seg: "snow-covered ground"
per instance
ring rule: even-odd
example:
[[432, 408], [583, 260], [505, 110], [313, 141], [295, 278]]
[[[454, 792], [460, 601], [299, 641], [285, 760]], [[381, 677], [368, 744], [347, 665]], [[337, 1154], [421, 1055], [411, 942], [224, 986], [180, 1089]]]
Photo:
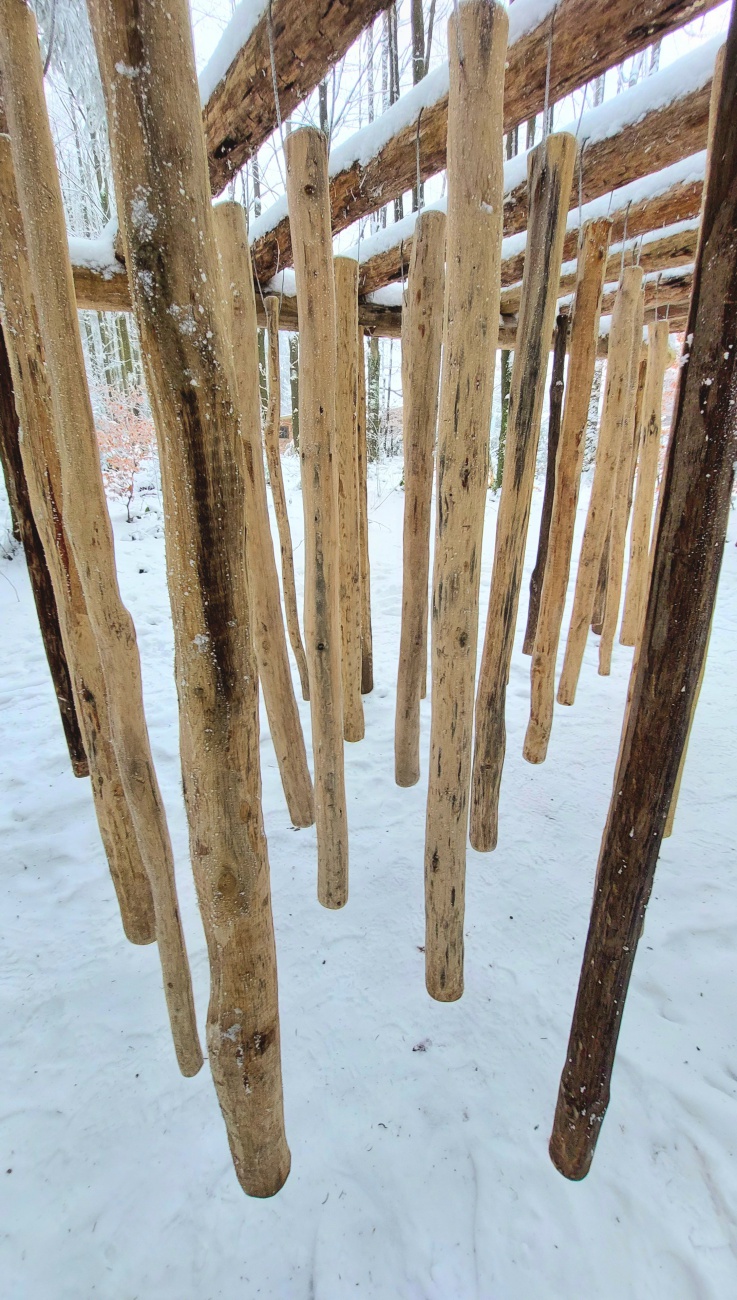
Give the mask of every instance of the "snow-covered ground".
[[[497, 852], [487, 857], [468, 850], [466, 994], [456, 1005], [433, 1004], [424, 990], [422, 873], [429, 700], [422, 704], [424, 779], [411, 791], [393, 785], [393, 727], [401, 594], [401, 468], [393, 462], [371, 473], [369, 505], [376, 690], [365, 699], [366, 739], [346, 749], [351, 848], [351, 897], [342, 913], [325, 912], [316, 901], [315, 835], [290, 827], [266, 724], [261, 749], [278, 950], [286, 1115], [293, 1160], [289, 1183], [271, 1202], [247, 1200], [236, 1183], [209, 1072], [183, 1080], [170, 1044], [156, 952], [124, 942], [86, 783], [71, 777], [23, 561], [0, 560], [0, 786], [2, 975], [0, 987], [1, 1293], [10, 1300], [252, 1300], [396, 1300], [724, 1300], [737, 1294], [737, 889], [734, 736], [737, 725], [737, 528], [732, 517], [708, 665], [673, 837], [664, 847], [624, 1019], [609, 1109], [590, 1177], [574, 1186], [555, 1173], [547, 1149], [621, 724], [631, 653], [616, 644], [611, 678], [599, 678], [592, 636], [574, 709], [558, 709], [547, 762], [534, 769], [520, 757], [527, 716], [529, 663], [520, 650], [542, 497], [536, 490], [508, 704], [508, 742]], [[207, 962], [189, 867], [179, 773], [171, 633], [160, 522], [155, 512], [126, 525], [124, 506], [112, 505], [121, 585], [138, 630], [151, 739], [176, 851], [180, 896], [202, 1023], [207, 1001]], [[297, 461], [285, 459], [299, 584], [304, 557]], [[497, 505], [488, 496], [481, 606], [487, 596]]]

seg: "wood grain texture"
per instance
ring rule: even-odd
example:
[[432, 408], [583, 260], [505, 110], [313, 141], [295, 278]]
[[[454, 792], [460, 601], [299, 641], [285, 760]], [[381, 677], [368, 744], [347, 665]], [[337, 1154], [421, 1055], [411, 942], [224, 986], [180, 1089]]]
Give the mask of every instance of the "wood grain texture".
[[343, 732], [345, 741], [356, 742], [363, 738], [365, 729], [361, 691], [362, 663], [361, 635], [362, 619], [360, 583], [361, 576], [360, 559], [357, 418], [358, 386], [358, 268], [355, 259], [336, 256], [334, 261], [337, 345], [336, 386], [336, 427], [339, 545], [339, 588], [341, 635], [341, 663], [343, 694]]
[[446, 216], [430, 210], [420, 214], [410, 263], [403, 320], [402, 355], [404, 494], [402, 569], [402, 604], [395, 718], [395, 783], [406, 788], [418, 782], [420, 773], [420, 699], [424, 695], [428, 647], [428, 596], [432, 491], [439, 392], [445, 276]]
[[576, 139], [566, 132], [548, 136], [528, 157], [530, 204], [529, 254], [526, 258], [517, 344], [513, 363], [507, 435], [507, 456], [498, 510], [490, 595], [475, 710], [475, 740], [471, 798], [470, 839], [475, 850], [490, 851], [497, 845], [499, 793], [506, 746], [506, 695], [516, 623], [536, 463], [549, 350], [556, 311], [556, 288], [560, 273], [568, 194], [571, 186], [576, 155]]
[[366, 376], [364, 335], [360, 325], [359, 314], [359, 348], [357, 394], [357, 423], [356, 432], [358, 448], [359, 534], [361, 577], [361, 653], [362, 657], [361, 686], [362, 695], [373, 691], [373, 646], [371, 608], [369, 540], [368, 535], [368, 457], [367, 434]]

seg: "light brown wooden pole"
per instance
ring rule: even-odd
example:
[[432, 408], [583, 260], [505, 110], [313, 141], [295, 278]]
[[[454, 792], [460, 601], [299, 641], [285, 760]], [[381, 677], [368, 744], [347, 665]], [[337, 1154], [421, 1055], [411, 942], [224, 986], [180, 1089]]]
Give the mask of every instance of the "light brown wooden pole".
[[635, 320], [641, 290], [642, 270], [633, 266], [625, 268], [612, 319], [605, 391], [596, 455], [595, 468], [575, 587], [574, 602], [557, 696], [558, 702], [567, 705], [573, 704], [594, 603], [601, 556], [608, 529], [620, 446], [627, 415], [627, 402]]
[[609, 1100], [615, 1053], [636, 952], [651, 891], [665, 823], [678, 772], [712, 621], [733, 485], [737, 427], [734, 418], [737, 353], [734, 343], [737, 324], [737, 119], [737, 11], [733, 7], [725, 54], [723, 81], [713, 145], [714, 164], [707, 182], [702, 235], [687, 326], [692, 342], [683, 359], [655, 542], [653, 572], [626, 727], [621, 743], [610, 808], [600, 850], [591, 916], [550, 1146], [551, 1159], [565, 1176], [579, 1180], [588, 1173]]
[[337, 455], [341, 645], [344, 739], [355, 743], [363, 738], [365, 729], [361, 690], [362, 661], [361, 638], [362, 612], [361, 608], [357, 421], [358, 349], [358, 263], [354, 258], [336, 257], [334, 261], [337, 347], [336, 382], [336, 439]]
[[133, 0], [90, 0], [89, 9], [106, 103], [118, 210], [162, 465], [169, 588], [173, 616], [182, 767], [193, 867], [208, 948], [211, 979], [207, 1029], [208, 1055], [238, 1179], [246, 1193], [260, 1197], [275, 1194], [287, 1177], [291, 1161], [284, 1131], [277, 982], [268, 857], [261, 806], [257, 670], [251, 629], [245, 543], [244, 448], [209, 190], [187, 0], [140, 6]]
[[339, 591], [338, 516], [335, 409], [336, 373], [336, 314], [325, 134], [313, 127], [295, 130], [286, 138], [287, 188], [300, 323], [300, 448], [305, 526], [305, 645], [308, 662], [313, 745], [318, 859], [318, 900], [328, 908], [342, 907], [348, 898], [348, 835], [344, 777], [343, 725]]
[[620, 638], [622, 644], [632, 646], [636, 644], [642, 624], [647, 594], [651, 526], [660, 451], [664, 376], [668, 358], [668, 322], [662, 321], [648, 325], [649, 346], [642, 416], [642, 442], [639, 459], [633, 511], [626, 595]]
[[426, 987], [437, 1000], [452, 1001], [462, 996], [466, 846], [479, 604], [479, 585], [495, 351], [498, 333], [502, 223], [502, 117], [508, 14], [501, 4], [474, 0], [461, 6], [449, 21], [450, 83], [448, 125], [447, 265], [437, 462], [438, 468], [432, 610], [432, 692], [430, 759], [425, 841]]
[[432, 490], [439, 389], [445, 274], [445, 214], [427, 210], [418, 216], [411, 256], [403, 316], [402, 361], [404, 474], [403, 567], [402, 607], [395, 721], [395, 780], [404, 788], [416, 784], [420, 774], [420, 700], [424, 692], [427, 662], [428, 591]]
[[214, 229], [223, 270], [227, 323], [231, 342], [239, 405], [246, 518], [246, 557], [251, 608], [252, 639], [272, 737], [291, 820], [296, 827], [308, 827], [314, 823], [313, 791], [302, 730], [290, 672], [279, 585], [269, 518], [261, 433], [258, 344], [253, 278], [251, 274], [245, 213], [239, 204], [225, 203], [213, 207]]
[[38, 329], [21, 213], [19, 206], [9, 136], [0, 136], [0, 274], [3, 328], [10, 344], [9, 359], [14, 381], [15, 399], [24, 429], [20, 447], [31, 504], [44, 549], [55, 596], [77, 710], [89, 763], [94, 807], [127, 937], [134, 943], [145, 944], [155, 940], [154, 901], [113, 748], [103, 670], [74, 555], [66, 530], [59, 453], [53, 429], [49, 379]]
[[370, 563], [368, 533], [368, 484], [366, 380], [364, 337], [363, 331], [359, 329], [359, 344], [357, 402], [358, 482], [359, 500], [359, 535], [361, 578], [361, 649], [362, 657], [361, 688], [362, 694], [372, 693], [373, 687], [373, 650], [370, 585]]
[[570, 341], [569, 374], [556, 466], [554, 496], [547, 559], [543, 580], [531, 673], [531, 710], [523, 750], [524, 757], [531, 763], [540, 763], [545, 759], [553, 721], [556, 661], [568, 584], [589, 406], [595, 365], [604, 277], [612, 223], [602, 218], [585, 224], [582, 229]]
[[298, 670], [303, 699], [309, 701], [309, 690], [307, 664], [299, 623], [292, 541], [282, 469], [279, 436], [281, 397], [281, 382], [279, 348], [279, 296], [267, 294], [265, 301], [268, 341], [268, 384], [269, 394], [268, 415], [264, 428], [264, 443], [280, 544], [282, 580], [287, 629]]
[[25, 0], [0, 0], [0, 69], [11, 140], [12, 155], [26, 239], [31, 280], [50, 383], [54, 427], [59, 446], [63, 503], [68, 540], [73, 550], [103, 669], [113, 745], [154, 900], [157, 937], [174, 1044], [182, 1073], [196, 1074], [203, 1063], [196, 1025], [189, 969], [179, 915], [170, 838], [152, 759], [144, 712], [140, 664], [133, 622], [119, 595], [112, 532], [105, 499], [94, 422], [87, 386], [60, 187], [43, 89], [42, 68], [35, 21]]
[[638, 394], [644, 311], [643, 297], [641, 290], [636, 301], [630, 370], [625, 421], [623, 427], [613, 496], [610, 529], [610, 540], [605, 607], [599, 650], [599, 675], [609, 675], [614, 638], [619, 620], [621, 593], [633, 471], [634, 448], [639, 432], [636, 428]]
[[496, 847], [498, 836], [498, 804], [506, 742], [505, 709], [535, 471], [544, 391], [554, 321], [568, 202], [576, 157], [576, 139], [566, 132], [549, 136], [528, 155], [528, 183], [530, 195], [530, 221], [517, 340], [511, 382], [507, 439], [507, 462], [499, 504], [490, 595], [475, 712], [476, 727], [471, 799], [470, 840], [475, 849], [488, 852]]

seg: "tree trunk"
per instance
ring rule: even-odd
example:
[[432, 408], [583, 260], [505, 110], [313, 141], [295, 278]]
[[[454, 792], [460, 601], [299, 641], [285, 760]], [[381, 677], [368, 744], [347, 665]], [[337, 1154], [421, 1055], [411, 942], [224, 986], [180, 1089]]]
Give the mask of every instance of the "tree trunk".
[[433, 653], [430, 762], [425, 841], [426, 983], [429, 994], [439, 1000], [452, 1001], [462, 996], [466, 842], [478, 621], [479, 585], [495, 351], [498, 332], [502, 225], [502, 101], [508, 29], [508, 13], [499, 3], [471, 0], [449, 19], [450, 81], [448, 140], [447, 270], [437, 463], [438, 475], [432, 617]]
[[512, 365], [512, 351], [502, 348], [500, 356], [500, 426], [497, 457], [496, 473], [494, 483], [494, 490], [499, 491], [502, 486], [503, 480], [511, 387]]
[[492, 851], [497, 845], [499, 795], [506, 742], [505, 711], [507, 686], [516, 625], [550, 345], [554, 324], [567, 209], [577, 150], [575, 137], [565, 132], [548, 137], [528, 155], [528, 180], [530, 195], [530, 223], [510, 399], [509, 445], [511, 474], [505, 477], [498, 512], [492, 578], [475, 713], [475, 742], [471, 797], [470, 840], [478, 851]]
[[[299, 423], [299, 335], [295, 333], [289, 333], [289, 362], [290, 366], [289, 373], [292, 421], [292, 440], [295, 451], [299, 452], [300, 448]], [[306, 677], [303, 686], [303, 693], [306, 687]], [[302, 673], [300, 668], [300, 678]]]
[[363, 738], [365, 729], [361, 691], [362, 663], [361, 634], [362, 619], [360, 586], [361, 572], [360, 562], [357, 415], [358, 381], [358, 265], [355, 259], [336, 257], [334, 261], [338, 366], [336, 370], [336, 431], [338, 487], [341, 660], [343, 699], [343, 733], [346, 741], [357, 742]]
[[368, 461], [373, 462], [377, 461], [379, 457], [380, 413], [380, 381], [381, 363], [378, 337], [371, 335], [369, 342], [368, 377], [367, 443], [367, 451]]
[[300, 387], [302, 483], [305, 520], [305, 639], [309, 676], [314, 762], [318, 859], [318, 900], [328, 908], [343, 907], [348, 897], [348, 838], [344, 780], [343, 719], [339, 594], [338, 519], [335, 406], [337, 348], [334, 277], [329, 214], [327, 147], [324, 135], [311, 127], [293, 131], [286, 143], [287, 195], [295, 248], [295, 270], [300, 328], [301, 383]]
[[367, 481], [368, 463], [366, 384], [366, 366], [363, 331], [359, 329], [359, 341], [357, 405], [358, 481], [359, 503], [360, 585], [361, 595], [361, 651], [362, 655], [361, 686], [362, 695], [373, 691], [373, 651], [370, 590], [370, 563], [368, 533], [368, 498]]

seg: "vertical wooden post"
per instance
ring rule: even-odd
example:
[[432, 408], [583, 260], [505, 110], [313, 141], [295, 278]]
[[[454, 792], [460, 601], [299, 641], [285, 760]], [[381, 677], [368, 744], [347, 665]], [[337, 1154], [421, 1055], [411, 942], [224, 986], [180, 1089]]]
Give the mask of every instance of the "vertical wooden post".
[[472, 0], [450, 17], [448, 28], [449, 58], [447, 267], [437, 464], [438, 468], [432, 615], [432, 681], [431, 748], [425, 837], [426, 985], [430, 995], [445, 1002], [462, 996], [466, 842], [478, 621], [479, 584], [493, 379], [493, 361], [498, 335], [502, 222], [502, 174], [503, 88], [509, 17], [500, 3]]
[[683, 359], [662, 493], [645, 624], [636, 662], [629, 712], [621, 744], [609, 813], [600, 851], [591, 917], [550, 1147], [553, 1163], [570, 1179], [587, 1174], [609, 1099], [612, 1068], [632, 969], [706, 649], [715, 600], [733, 483], [737, 428], [733, 408], [737, 371], [737, 127], [737, 10], [732, 9], [713, 147], [714, 165], [709, 172], [687, 329], [692, 341]]
[[576, 156], [576, 139], [566, 132], [549, 136], [528, 155], [529, 222], [518, 329], [510, 395], [506, 464], [499, 505], [490, 595], [475, 714], [476, 727], [471, 800], [470, 836], [473, 847], [483, 852], [495, 849], [498, 837], [498, 804], [506, 740], [505, 707], [534, 479], [542, 406], [556, 306], [566, 222]]
[[291, 820], [296, 827], [311, 826], [314, 820], [313, 794], [303, 734], [293, 688], [285, 636], [280, 593], [269, 519], [261, 434], [258, 341], [255, 298], [245, 215], [239, 204], [223, 203], [213, 208], [214, 229], [222, 265], [228, 327], [233, 354], [240, 419], [246, 518], [246, 558], [251, 606], [251, 624], [257, 667], [263, 691], [270, 728]]
[[532, 655], [539, 613], [542, 584], [547, 557], [555, 487], [557, 451], [560, 435], [564, 393], [565, 362], [568, 345], [569, 323], [568, 307], [560, 310], [556, 319], [551, 376], [549, 391], [549, 412], [545, 483], [536, 561], [530, 579], [530, 591], [527, 622], [523, 644], [523, 654]]
[[636, 302], [625, 422], [623, 426], [612, 503], [606, 597], [599, 652], [599, 675], [609, 675], [611, 668], [611, 656], [619, 615], [628, 519], [631, 500], [635, 444], [639, 431], [636, 427], [636, 417], [644, 312], [644, 298], [641, 290]]
[[59, 444], [63, 500], [68, 538], [73, 550], [103, 668], [113, 745], [154, 900], [156, 929], [172, 1032], [180, 1068], [184, 1074], [195, 1074], [203, 1063], [197, 1032], [189, 969], [177, 902], [173, 858], [164, 810], [153, 764], [144, 714], [140, 664], [133, 622], [119, 595], [112, 532], [104, 495], [97, 440], [87, 385], [59, 179], [43, 90], [42, 69], [35, 20], [25, 0], [0, 0], [0, 67], [17, 185], [27, 244], [31, 280], [50, 383], [54, 425]]
[[[50, 672], [73, 773], [77, 777], [89, 776], [89, 767], [76, 710], [71, 677], [63, 640], [57, 603], [46, 557], [35, 519], [21, 455], [18, 418], [14, 396], [13, 383], [3, 329], [0, 327], [0, 455], [11, 511], [18, 528], [25, 556], [43, 644]], [[3, 190], [3, 205], [7, 199]]]
[[358, 480], [359, 502], [359, 535], [361, 578], [360, 582], [361, 600], [361, 648], [362, 656], [361, 689], [363, 695], [373, 691], [373, 650], [370, 589], [370, 562], [368, 536], [368, 494], [367, 490], [368, 464], [366, 384], [366, 370], [363, 332], [359, 330], [359, 342], [357, 404]]
[[402, 322], [402, 377], [403, 399], [404, 497], [402, 609], [395, 723], [395, 778], [398, 785], [408, 788], [419, 780], [420, 701], [425, 683], [427, 656], [428, 592], [431, 509], [435, 440], [437, 420], [445, 276], [445, 214], [426, 210], [417, 217]]
[[243, 446], [233, 361], [227, 332], [187, 0], [139, 6], [135, 0], [90, 0], [89, 9], [107, 109], [115, 187], [129, 279], [157, 430], [163, 482], [170, 599], [173, 614], [183, 776], [192, 861], [212, 971], [207, 1031], [209, 1060], [238, 1179], [246, 1192], [257, 1197], [275, 1194], [288, 1176], [290, 1157], [284, 1129], [277, 980], [268, 857], [261, 806], [257, 670], [251, 629], [245, 543], [246, 523]]
[[72, 688], [88, 757], [94, 806], [127, 938], [136, 944], [148, 944], [155, 940], [155, 920], [153, 899], [113, 746], [103, 669], [74, 556], [67, 534], [58, 448], [53, 428], [49, 378], [38, 329], [25, 240], [8, 135], [0, 135], [0, 274], [3, 326], [23, 433], [19, 446], [31, 504], [47, 560], [71, 676]]
[[285, 143], [288, 203], [294, 255], [300, 335], [300, 446], [305, 527], [305, 640], [310, 682], [318, 856], [318, 900], [328, 908], [342, 907], [348, 898], [348, 837], [344, 779], [343, 722], [339, 594], [338, 517], [335, 413], [336, 369], [336, 322], [326, 136], [314, 127], [292, 131]]
[[623, 432], [626, 424], [633, 337], [643, 274], [641, 267], [631, 266], [625, 269], [613, 312], [608, 357], [606, 386], [597, 447], [594, 476], [577, 574], [573, 608], [557, 697], [559, 704], [573, 704], [592, 614], [602, 552], [610, 522], [614, 486]]
[[528, 762], [539, 763], [545, 759], [553, 721], [556, 661], [568, 583], [589, 405], [595, 365], [602, 295], [612, 222], [602, 218], [583, 225], [579, 241], [576, 290], [571, 331], [568, 386], [557, 459], [550, 535], [531, 671], [531, 711], [522, 753]]
[[336, 386], [336, 429], [339, 539], [339, 588], [341, 631], [341, 663], [343, 694], [343, 724], [345, 741], [356, 742], [363, 738], [365, 729], [361, 692], [362, 661], [361, 640], [361, 613], [357, 420], [358, 348], [358, 263], [354, 258], [336, 257], [334, 261], [337, 345]]
[[[279, 317], [280, 301], [278, 296], [269, 294], [264, 300], [267, 319], [269, 398], [267, 419], [264, 428], [264, 442], [280, 543], [282, 578], [287, 629], [298, 670], [303, 699], [309, 700], [309, 688], [306, 657], [300, 631], [297, 601], [292, 541], [281, 462], [279, 439], [281, 384], [279, 349]], [[298, 431], [293, 430], [296, 451], [298, 449]], [[294, 404], [293, 411], [298, 413], [298, 407]]]

